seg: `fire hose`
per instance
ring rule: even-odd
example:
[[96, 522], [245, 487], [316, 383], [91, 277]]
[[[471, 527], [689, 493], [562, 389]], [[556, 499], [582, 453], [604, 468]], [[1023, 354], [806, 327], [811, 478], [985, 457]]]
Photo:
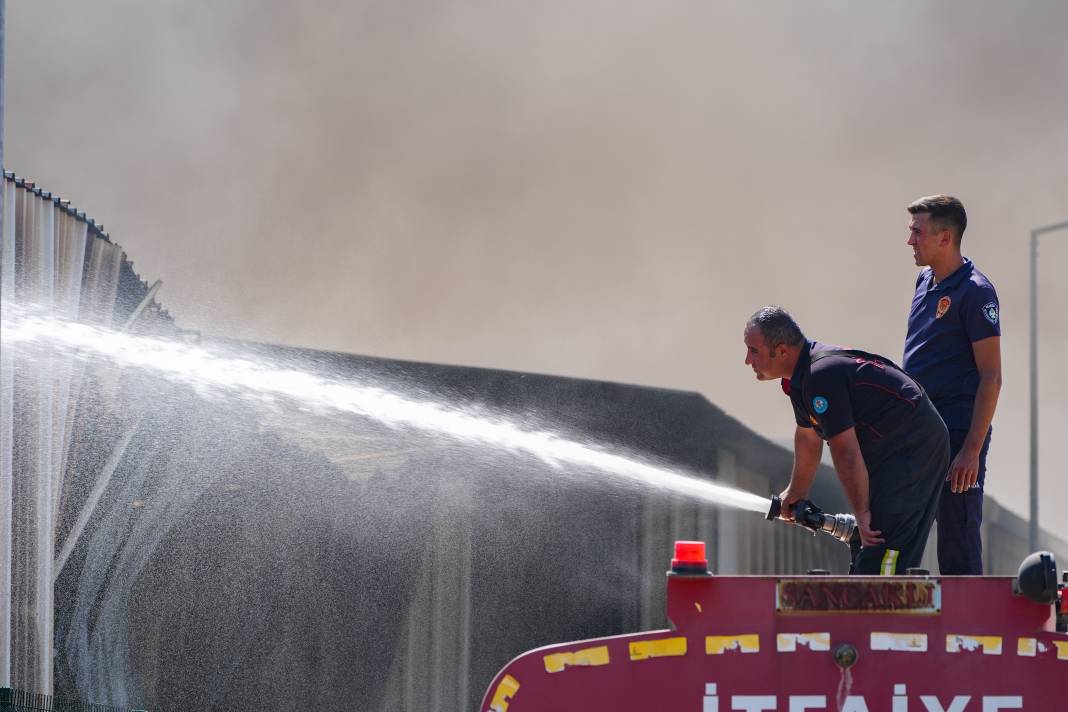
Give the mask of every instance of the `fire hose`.
[[[856, 529], [856, 520], [853, 515], [840, 513], [836, 514], [826, 513], [810, 500], [802, 499], [794, 503], [790, 509], [793, 516], [792, 523], [807, 529], [814, 533], [823, 532], [848, 545]], [[771, 505], [766, 516], [767, 521], [778, 519], [785, 521], [792, 521], [783, 516], [783, 503], [780, 497], [776, 495], [771, 497]]]

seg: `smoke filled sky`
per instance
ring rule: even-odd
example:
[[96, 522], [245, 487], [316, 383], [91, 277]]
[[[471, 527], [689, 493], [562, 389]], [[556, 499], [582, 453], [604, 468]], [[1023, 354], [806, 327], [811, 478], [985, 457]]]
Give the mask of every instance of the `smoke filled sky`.
[[[183, 327], [210, 334], [388, 357], [511, 369], [697, 390], [752, 428], [776, 440], [791, 438], [792, 413], [776, 384], [757, 383], [743, 362], [742, 329], [749, 314], [767, 302], [787, 306], [811, 338], [878, 351], [899, 361], [917, 269], [906, 244], [907, 204], [918, 196], [947, 191], [960, 197], [970, 213], [963, 251], [994, 281], [1001, 297], [1005, 383], [995, 422], [987, 491], [1025, 517], [1028, 504], [1028, 235], [1031, 228], [1068, 219], [1068, 4], [1058, 0], [1019, 2], [362, 2], [39, 0], [7, 3], [5, 166], [59, 194], [103, 223], [147, 281], [164, 280], [159, 298]], [[1068, 383], [1057, 364], [1068, 345], [1068, 231], [1045, 236], [1041, 244], [1039, 312], [1042, 524], [1068, 538], [1068, 479], [1061, 445], [1068, 426]]]

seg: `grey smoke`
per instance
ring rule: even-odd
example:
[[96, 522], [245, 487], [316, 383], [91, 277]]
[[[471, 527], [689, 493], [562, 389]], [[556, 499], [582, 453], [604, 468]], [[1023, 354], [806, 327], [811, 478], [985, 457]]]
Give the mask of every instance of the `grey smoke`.
[[[384, 356], [525, 370], [694, 389], [769, 437], [788, 437], [791, 417], [776, 389], [751, 382], [741, 363], [740, 332], [746, 316], [763, 302], [787, 304], [811, 336], [899, 356], [915, 269], [904, 246], [905, 205], [918, 195], [944, 191], [960, 196], [971, 213], [965, 252], [996, 281], [1002, 298], [1006, 383], [995, 424], [989, 491], [1017, 511], [1027, 512], [1027, 233], [1031, 227], [1068, 218], [1068, 48], [1062, 40], [1068, 9], [1062, 2], [764, 3], [647, 3], [177, 2], [38, 2], [8, 7], [6, 165], [87, 209], [127, 249], [145, 279], [165, 281], [160, 297], [184, 327], [227, 336]], [[1068, 425], [1068, 390], [1054, 366], [1067, 345], [1068, 235], [1050, 235], [1042, 246], [1040, 317], [1044, 525], [1066, 535], [1054, 505], [1068, 498], [1056, 438]]]

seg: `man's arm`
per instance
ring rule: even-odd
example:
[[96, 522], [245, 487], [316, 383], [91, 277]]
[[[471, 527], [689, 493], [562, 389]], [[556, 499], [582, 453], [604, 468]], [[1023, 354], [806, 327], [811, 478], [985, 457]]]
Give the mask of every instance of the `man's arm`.
[[862, 544], [868, 546], [884, 543], [884, 539], [879, 536], [882, 532], [871, 529], [871, 513], [869, 509], [869, 474], [865, 465], [856, 435], [855, 428], [851, 427], [828, 439], [828, 443], [837, 474], [856, 517]]
[[782, 509], [784, 519], [792, 519], [791, 507], [796, 501], [807, 497], [820, 462], [823, 448], [823, 441], [813, 428], [809, 427], [796, 426], [794, 438], [794, 462], [789, 485], [780, 495], [784, 505]]
[[971, 424], [963, 445], [951, 464], [950, 469], [951, 490], [957, 493], [964, 492], [977, 483], [979, 463], [979, 455], [994, 415], [1002, 383], [1000, 347], [1000, 336], [993, 336], [972, 343], [973, 354], [980, 377], [980, 381], [976, 394]]

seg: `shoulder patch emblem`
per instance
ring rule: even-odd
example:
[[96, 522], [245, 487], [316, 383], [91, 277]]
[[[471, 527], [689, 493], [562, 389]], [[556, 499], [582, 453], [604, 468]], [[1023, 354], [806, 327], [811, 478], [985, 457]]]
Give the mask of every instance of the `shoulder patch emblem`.
[[986, 304], [982, 307], [982, 311], [986, 319], [992, 324], [997, 324], [999, 317], [998, 304], [992, 301]]
[[948, 311], [952, 303], [950, 296], [945, 296], [938, 300], [936, 311], [936, 319], [942, 318]]
[[815, 396], [812, 401], [813, 410], [818, 414], [821, 414], [827, 411], [829, 404], [828, 400], [821, 396]]

